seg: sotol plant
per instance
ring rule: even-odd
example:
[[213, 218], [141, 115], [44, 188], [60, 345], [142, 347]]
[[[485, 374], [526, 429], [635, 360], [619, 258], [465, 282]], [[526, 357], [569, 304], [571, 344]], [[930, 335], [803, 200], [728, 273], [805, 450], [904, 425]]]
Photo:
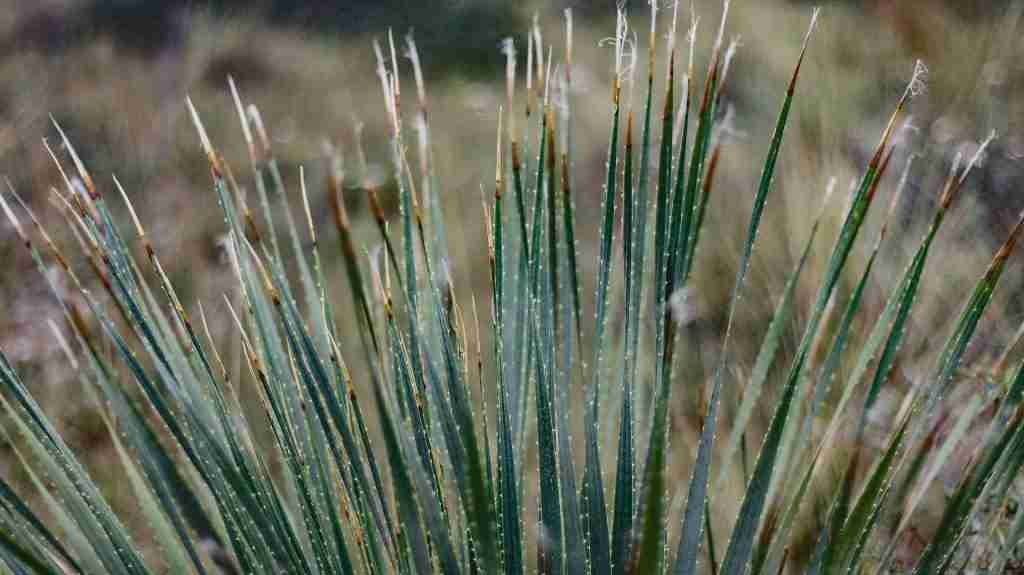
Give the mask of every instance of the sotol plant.
[[[42, 272], [55, 263], [70, 283], [74, 298], [51, 283], [73, 337], [63, 346], [84, 388], [98, 403], [130, 485], [159, 545], [154, 559], [173, 573], [623, 573], [776, 573], [788, 568], [824, 573], [885, 572], [917, 504], [967, 427], [936, 440], [938, 410], [1023, 227], [1019, 221], [971, 292], [926, 381], [911, 389], [887, 426], [880, 451], [865, 445], [868, 417], [896, 362], [935, 236], [977, 158], [953, 165], [926, 233], [860, 347], [850, 346], [855, 319], [870, 313], [861, 302], [887, 227], [868, 240], [868, 263], [859, 271], [848, 265], [894, 153], [893, 133], [920, 80], [916, 69], [845, 208], [842, 223], [780, 388], [762, 395], [785, 328], [795, 317], [794, 288], [820, 224], [817, 217], [773, 316], [733, 417], [723, 418], [723, 390], [737, 372], [729, 347], [734, 314], [739, 306], [810, 37], [808, 29], [770, 139], [729, 298], [728, 322], [706, 379], [688, 379], [683, 365], [695, 360], [684, 298], [700, 241], [722, 147], [720, 110], [732, 50], [723, 49], [724, 14], [700, 92], [693, 76], [694, 24], [681, 92], [677, 94], [677, 14], [669, 24], [663, 101], [655, 103], [657, 11], [652, 13], [645, 94], [636, 123], [632, 108], [637, 44], [620, 12], [616, 28], [607, 167], [601, 211], [596, 282], [579, 275], [573, 181], [572, 22], [568, 13], [564, 61], [554, 67], [537, 28], [528, 33], [524, 136], [514, 116], [517, 55], [508, 42], [508, 102], [499, 116], [494, 189], [484, 200], [491, 267], [490, 290], [460, 299], [449, 278], [426, 102], [415, 44], [406, 42], [418, 89], [415, 152], [406, 145], [394, 40], [377, 49], [400, 211], [392, 229], [372, 188], [368, 199], [383, 251], [359, 246], [341, 196], [342, 163], [335, 157], [328, 188], [354, 315], [340, 317], [328, 296], [320, 244], [302, 178], [305, 226], [289, 210], [283, 178], [257, 112], [230, 85], [248, 147], [259, 208], [254, 213], [189, 101], [223, 215], [240, 298], [225, 298], [244, 352], [246, 373], [230, 372], [215, 345], [202, 306], [190, 317], [129, 203], [135, 234], [124, 234], [113, 220], [107, 200], [61, 131], [77, 177], [68, 176], [56, 155], [67, 189], [52, 192], [96, 279], [88, 281], [15, 193], [0, 195], [4, 211]], [[142, 552], [4, 356], [0, 356], [0, 404], [8, 420], [2, 429], [42, 496], [54, 524], [43, 524], [6, 483], [0, 482], [0, 570], [12, 573], [150, 573]], [[959, 416], [968, 420], [986, 406], [994, 413], [914, 570], [923, 574], [959, 569], [969, 553], [957, 553], [970, 522], [991, 533], [997, 519], [979, 512], [981, 501], [1004, 502], [1024, 460], [1024, 367], [1000, 368]], [[669, 482], [668, 464], [689, 450], [670, 446], [671, 394], [684, 386], [702, 391], [700, 434], [687, 482]], [[728, 538], [711, 530], [710, 499], [728, 471], [740, 468], [747, 486]], [[800, 509], [823, 502], [822, 521], [810, 550], [798, 560], [791, 555]], [[842, 432], [855, 438], [837, 478], [822, 491], [823, 454]], [[1005, 564], [1024, 527], [1019, 518], [992, 554], [997, 566]], [[762, 438], [747, 432], [755, 408], [772, 414]], [[362, 355], [347, 363], [340, 339], [356, 338]], [[593, 288], [595, 315], [584, 317], [581, 291]], [[844, 272], [856, 278], [849, 295], [836, 288]], [[242, 395], [258, 398], [256, 409], [243, 409]], [[649, 402], [633, 398], [640, 388], [650, 391]], [[581, 420], [582, 443], [570, 440]], [[748, 469], [747, 450], [759, 450]]]

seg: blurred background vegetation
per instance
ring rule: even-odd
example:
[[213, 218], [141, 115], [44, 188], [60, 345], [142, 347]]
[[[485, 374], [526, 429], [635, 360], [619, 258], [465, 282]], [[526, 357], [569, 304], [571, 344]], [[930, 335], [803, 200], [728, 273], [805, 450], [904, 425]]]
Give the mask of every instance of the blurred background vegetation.
[[[102, 191], [113, 192], [111, 173], [123, 182], [185, 302], [216, 302], [232, 282], [220, 239], [224, 229], [210, 186], [209, 172], [183, 103], [186, 93], [196, 102], [213, 140], [239, 175], [247, 172], [245, 146], [226, 84], [231, 74], [247, 100], [259, 105], [290, 190], [298, 190], [298, 165], [304, 166], [324, 246], [335, 245], [325, 189], [325, 143], [338, 147], [354, 167], [356, 126], [361, 124], [371, 169], [387, 178], [386, 124], [371, 44], [391, 27], [397, 35], [413, 32], [424, 64], [435, 148], [453, 257], [449, 267], [461, 294], [487, 289], [487, 270], [479, 187], [492, 184], [497, 107], [504, 100], [502, 38], [516, 38], [522, 71], [526, 29], [535, 13], [557, 55], [564, 40], [562, 10], [573, 8], [577, 36], [574, 74], [576, 193], [584, 295], [591, 293], [604, 158], [611, 50], [598, 44], [615, 28], [613, 1], [502, 2], [497, 0], [348, 0], [339, 2], [257, 1], [8, 0], [0, 17], [0, 171], [56, 230], [63, 227], [48, 188], [60, 185], [60, 177], [41, 140], [57, 144], [50, 114], [65, 128]], [[840, 195], [861, 168], [917, 58], [929, 65], [927, 91], [911, 103], [912, 126], [900, 133], [905, 142], [884, 186], [891, 190], [910, 153], [915, 155], [910, 187], [899, 207], [899, 225], [869, 294], [864, 322], [873, 321], [932, 209], [941, 179], [957, 153], [968, 155], [992, 129], [999, 134], [940, 236], [941, 251], [932, 259], [894, 385], [913, 385], [918, 365], [930, 359], [967, 291], [1024, 202], [1024, 2], [936, 0], [827, 1], [807, 61], [747, 291], [749, 299], [736, 325], [738, 370], [747, 370], [830, 177], [838, 178]], [[719, 334], [754, 183], [812, 4], [801, 0], [738, 0], [726, 32], [741, 39], [725, 98], [735, 127], [724, 150], [692, 293], [698, 321], [711, 334]], [[6, 222], [0, 223], [0, 342], [49, 412], [62, 420], [66, 436], [120, 509], [131, 510], [130, 491], [117, 489], [118, 468], [99, 416], [75, 387], [44, 320], [61, 321], [60, 311]], [[1022, 319], [1021, 265], [1014, 262], [970, 354], [975, 367], [996, 356]], [[699, 0], [698, 63], [706, 57], [720, 10], [719, 0]], [[694, 432], [693, 399], [680, 392], [672, 430], [684, 435]], [[365, 207], [354, 176], [345, 197], [356, 220], [366, 220]], [[632, 2], [627, 7], [645, 46], [647, 3]], [[0, 474], [23, 481], [7, 446], [0, 445]], [[803, 301], [811, 297], [822, 262], [816, 261], [799, 289]], [[232, 328], [222, 320], [213, 329], [228, 343]], [[833, 232], [842, 208], [840, 199], [829, 210]], [[335, 285], [342, 285], [341, 266], [328, 262]], [[801, 317], [797, 314], [787, 345], [792, 348]], [[828, 254], [829, 240], [819, 242], [818, 260]], [[367, 244], [377, 241], [365, 224]], [[687, 439], [672, 444], [688, 450]]]

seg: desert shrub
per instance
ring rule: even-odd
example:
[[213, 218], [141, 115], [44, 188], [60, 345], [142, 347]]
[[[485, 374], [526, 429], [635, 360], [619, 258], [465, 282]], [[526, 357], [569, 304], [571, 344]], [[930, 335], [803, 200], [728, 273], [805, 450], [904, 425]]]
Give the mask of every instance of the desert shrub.
[[[957, 570], [981, 548], [995, 568], [1008, 563], [1024, 530], [1019, 516], [1008, 528], [987, 507], [1003, 508], [1024, 459], [1024, 369], [1001, 360], [979, 382], [959, 379], [961, 361], [1023, 228], [1019, 219], [963, 305], [926, 378], [901, 393], [897, 407], [878, 417], [923, 282], [943, 281], [924, 269], [938, 231], [985, 146], [952, 166], [925, 234], [863, 339], [851, 332], [868, 312], [861, 300], [906, 177], [901, 178], [875, 237], [861, 238], [893, 159], [895, 132], [922, 81], [923, 69], [916, 67], [847, 202], [815, 296], [804, 305], [794, 289], [819, 230], [823, 207], [808, 210], [806, 247], [773, 314], [756, 361], [747, 371], [730, 353], [734, 311], [745, 304], [744, 288], [817, 12], [807, 31], [770, 138], [728, 299], [727, 324], [715, 350], [701, 355], [687, 288], [701, 243], [715, 240], [704, 224], [730, 126], [721, 111], [733, 49], [723, 45], [724, 15], [700, 89], [692, 59], [696, 35], [677, 32], [678, 13], [661, 19], [667, 34], [667, 70], [655, 69], [658, 21], [652, 14], [646, 86], [624, 14], [615, 31], [608, 146], [595, 278], [581, 277], [574, 192], [571, 14], [560, 65], [535, 30], [527, 47], [527, 95], [516, 98], [518, 57], [507, 43], [508, 100], [498, 116], [494, 186], [484, 194], [491, 288], [470, 298], [454, 292], [430, 141], [431, 129], [414, 41], [404, 46], [417, 79], [412, 128], [400, 98], [396, 41], [376, 46], [399, 212], [391, 222], [372, 183], [363, 186], [381, 248], [359, 245], [342, 195], [347, 165], [336, 151], [327, 184], [339, 246], [321, 244], [302, 172], [297, 215], [258, 112], [230, 85], [250, 155], [255, 197], [247, 197], [188, 100], [222, 214], [239, 298], [224, 298], [244, 357], [244, 371], [229, 369], [213, 337], [203, 306], [188, 314], [120, 184], [98, 186], [63, 131], [59, 135], [72, 164], [52, 153], [67, 186], [52, 193], [82, 254], [73, 259], [12, 190], [0, 204], [62, 305], [67, 325], [53, 329], [87, 393], [99, 404], [130, 489], [154, 532], [158, 551], [148, 558], [40, 408], [6, 356], [0, 355], [0, 406], [8, 417], [3, 429], [44, 500], [50, 518], [44, 523], [6, 483], [0, 482], [0, 564], [13, 573], [146, 573], [162, 567], [170, 572], [315, 573], [539, 572], [546, 573], [775, 573], [787, 568], [820, 573], [883, 571], [898, 564], [896, 555], [928, 490], [980, 415], [988, 414], [923, 549], [906, 565], [918, 574]], [[733, 476], [745, 484], [729, 531], [713, 530], [712, 501]], [[697, 390], [695, 442], [687, 446], [671, 413], [680, 389]], [[785, 330], [801, 310], [803, 330], [776, 389], [766, 387]], [[344, 306], [330, 298], [321, 252], [340, 250], [350, 299]], [[115, 222], [109, 201], [123, 198], [133, 219], [128, 234]], [[973, 384], [950, 429], [945, 401]], [[961, 549], [967, 531], [989, 533], [988, 544]], [[863, 269], [851, 270], [851, 253], [863, 243], [869, 255]], [[771, 414], [762, 436], [752, 432], [755, 408]], [[344, 357], [341, 339], [354, 338], [359, 357]], [[727, 387], [739, 389], [737, 406], [725, 405]], [[806, 509], [818, 517], [807, 543]], [[853, 276], [853, 291], [838, 290], [842, 276]], [[591, 316], [583, 291], [594, 289]], [[356, 177], [367, 168], [359, 152]], [[82, 277], [82, 259], [95, 279]]]

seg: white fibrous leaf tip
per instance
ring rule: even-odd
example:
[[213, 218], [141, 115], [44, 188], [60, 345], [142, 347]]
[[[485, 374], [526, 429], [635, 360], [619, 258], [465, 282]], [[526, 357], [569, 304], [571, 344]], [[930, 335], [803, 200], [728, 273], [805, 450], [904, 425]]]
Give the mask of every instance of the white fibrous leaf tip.
[[657, 19], [657, 13], [659, 8], [658, 4], [658, 0], [648, 0], [651, 8], [650, 29], [650, 37], [652, 41], [655, 37], [656, 33]]
[[571, 67], [573, 55], [573, 22], [572, 9], [567, 7], [564, 11], [566, 26], [566, 61]]
[[533, 23], [532, 32], [534, 41], [533, 45], [536, 52], [536, 67], [537, 81], [540, 82], [544, 80], [544, 70], [543, 43], [542, 34], [539, 22], [539, 15], [536, 11], [533, 16]]
[[996, 136], [995, 130], [990, 132], [987, 138], [977, 145], [960, 178], [961, 183], [965, 180], [971, 170], [976, 167], [981, 165], [984, 161], [986, 157], [986, 151], [989, 146]]
[[922, 60], [916, 60], [912, 77], [908, 85], [908, 90], [912, 96], [917, 96], [923, 94], [926, 90], [927, 77], [928, 73], [928, 69]]
[[195, 127], [200, 138], [201, 144], [206, 153], [212, 155], [213, 151], [212, 146], [205, 129], [199, 117], [198, 113], [191, 100], [190, 96], [186, 96], [186, 104]]
[[813, 8], [812, 17], [806, 33], [804, 39], [803, 44], [805, 48], [809, 41], [811, 35], [817, 24], [821, 9], [820, 6]]
[[377, 63], [376, 71], [379, 78], [383, 79], [387, 75], [387, 71], [382, 49], [378, 40], [374, 38], [372, 44]]
[[228, 75], [228, 80], [229, 86], [242, 128], [244, 138], [248, 146], [253, 146], [253, 140], [250, 127], [246, 118], [241, 98], [235, 82], [232, 76]]
[[550, 90], [552, 67], [552, 48], [549, 46], [544, 78], [544, 103], [546, 107], [550, 102]]
[[27, 241], [27, 236], [24, 231], [20, 222], [7, 202], [3, 197], [3, 193], [0, 193], [0, 207], [16, 232], [19, 237], [23, 241]]
[[426, 99], [425, 90], [425, 86], [419, 54], [411, 31], [405, 36], [406, 44], [406, 55], [413, 65], [414, 79], [416, 84], [418, 100], [422, 106], [425, 106]]
[[722, 44], [728, 14], [730, 6], [730, 0], [724, 0], [720, 25], [714, 46], [715, 51], [719, 50]]
[[270, 141], [259, 109], [253, 104], [249, 104], [246, 109], [251, 122], [264, 149], [264, 151], [269, 152], [270, 148]]
[[623, 72], [627, 77], [629, 84], [629, 104], [632, 108], [634, 85], [635, 87], [635, 71], [637, 68], [638, 52], [639, 52], [637, 36], [634, 31], [632, 38], [627, 39], [626, 48], [629, 52], [629, 64]]
[[624, 51], [628, 40], [628, 23], [623, 8], [620, 6], [617, 12], [616, 33], [614, 38], [615, 48], [615, 76], [618, 81], [622, 80]]
[[502, 174], [502, 141], [504, 110], [500, 104], [498, 107], [498, 121], [496, 139], [496, 181], [500, 182]]
[[400, 89], [398, 75], [398, 68], [397, 53], [395, 47], [392, 28], [388, 28], [388, 34], [389, 48], [391, 57], [392, 67], [392, 75], [395, 83], [394, 92], [396, 94], [400, 93]]
[[395, 85], [393, 81], [392, 74], [388, 71], [383, 51], [379, 43], [376, 39], [372, 42], [377, 62], [377, 74], [380, 81], [385, 102], [385, 107], [389, 122], [393, 129], [398, 126], [397, 119], [397, 113], [394, 106], [395, 101], [394, 96]]
[[616, 24], [614, 36], [601, 38], [598, 42], [598, 46], [606, 46], [610, 44], [614, 47], [614, 56], [613, 60], [614, 66], [614, 80], [618, 83], [622, 81], [624, 72], [623, 67], [623, 62], [629, 41], [628, 34], [628, 21], [626, 17], [623, 2], [620, 1], [617, 5]]
[[979, 164], [985, 160], [987, 149], [991, 143], [997, 136], [996, 130], [993, 129], [986, 138], [980, 143], [976, 152], [971, 161], [972, 166], [973, 165]]
[[694, 8], [691, 2], [691, 23], [687, 34], [688, 48], [688, 60], [686, 77], [687, 85], [687, 90], [689, 90], [689, 83], [692, 82], [692, 77], [694, 65], [694, 58], [695, 48], [699, 19], [694, 13]]
[[129, 212], [131, 218], [139, 236], [144, 237], [145, 233], [140, 221], [134, 208], [127, 195], [126, 191], [117, 177], [118, 176], [112, 174], [112, 179], [119, 193]]
[[731, 66], [732, 62], [739, 47], [743, 47], [741, 36], [737, 35], [732, 38], [726, 50], [723, 61], [721, 77], [721, 85], [723, 85]]
[[[506, 104], [511, 108], [513, 104], [514, 96], [516, 69], [516, 51], [515, 42], [512, 37], [503, 38], [501, 50], [506, 58]], [[514, 120], [512, 118], [509, 123], [509, 135], [512, 140], [516, 138]]]
[[955, 174], [959, 171], [963, 161], [963, 154], [961, 150], [957, 150], [954, 156], [950, 173]]
[[506, 58], [506, 80], [508, 89], [511, 93], [512, 86], [514, 85], [516, 64], [516, 58], [517, 54], [514, 39], [511, 37], [507, 37], [502, 40], [501, 47], [501, 52]]
[[532, 98], [532, 85], [533, 49], [533, 34], [528, 32], [526, 35], [527, 37], [527, 44], [526, 75], [526, 88], [528, 93]]

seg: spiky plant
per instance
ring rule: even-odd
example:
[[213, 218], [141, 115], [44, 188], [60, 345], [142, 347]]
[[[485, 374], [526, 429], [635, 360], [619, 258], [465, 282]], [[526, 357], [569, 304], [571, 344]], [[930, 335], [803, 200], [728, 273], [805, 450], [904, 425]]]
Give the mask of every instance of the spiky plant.
[[[725, 141], [720, 110], [732, 51], [723, 47], [726, 3], [701, 90], [696, 90], [693, 59], [696, 24], [690, 29], [687, 66], [677, 65], [677, 13], [671, 13], [664, 76], [656, 70], [657, 11], [652, 11], [646, 87], [633, 88], [638, 56], [624, 14], [618, 14], [595, 282], [580, 276], [574, 207], [572, 19], [567, 12], [564, 60], [556, 66], [537, 26], [527, 34], [526, 120], [519, 131], [515, 47], [507, 42], [507, 103], [498, 115], [494, 189], [484, 200], [490, 261], [490, 290], [460, 298], [449, 277], [428, 111], [415, 43], [406, 39], [417, 91], [416, 147], [407, 146], [394, 39], [375, 47], [391, 139], [391, 163], [400, 201], [397, 221], [390, 222], [372, 185], [367, 198], [383, 251], [360, 247], [342, 197], [342, 158], [333, 156], [328, 188], [353, 313], [342, 317], [329, 296], [319, 239], [301, 171], [302, 217], [293, 216], [283, 178], [258, 112], [229, 83], [248, 149], [259, 208], [251, 207], [188, 100], [223, 215], [239, 298], [224, 298], [239, 339], [247, 370], [230, 370], [214, 342], [202, 304], [190, 317], [118, 181], [112, 186], [130, 209], [134, 234], [121, 233], [103, 193], [61, 130], [73, 172], [51, 151], [67, 187], [52, 193], [96, 280], [88, 280], [15, 192], [0, 195], [0, 204], [61, 304], [67, 326], [52, 325], [82, 385], [98, 404], [139, 508], [156, 535], [158, 552], [150, 563], [4, 356], [0, 355], [0, 404], [8, 420], [2, 428], [53, 518], [45, 525], [7, 484], [0, 481], [0, 569], [12, 573], [148, 573], [160, 566], [173, 573], [594, 573], [773, 573], [800, 568], [814, 573], [885, 572], [923, 494], [967, 429], [964, 423], [937, 441], [941, 403], [953, 389], [959, 364], [1023, 228], [1019, 220], [966, 301], [925, 382], [911, 389], [886, 427], [882, 450], [867, 447], [868, 418], [896, 362], [922, 281], [924, 266], [939, 229], [980, 154], [950, 170], [929, 228], [862, 344], [851, 346], [854, 322], [869, 313], [861, 301], [888, 226], [882, 223], [862, 271], [848, 265], [894, 154], [893, 133], [922, 78], [916, 68], [849, 199], [816, 295], [804, 312], [803, 331], [779, 389], [763, 394], [785, 328], [796, 315], [795, 286], [820, 228], [818, 213], [771, 321], [733, 418], [723, 419], [723, 390], [738, 371], [729, 344], [797, 87], [816, 11], [785, 92], [753, 198], [722, 336], [706, 378], [688, 379], [698, 355], [685, 302]], [[1024, 461], [1024, 365], [1007, 369], [1005, 358], [958, 416], [968, 421], [989, 406], [993, 415], [914, 570], [922, 574], [957, 570], [970, 554], [958, 552], [969, 522], [994, 530], [995, 514], [979, 514], [981, 500], [1003, 504]], [[673, 392], [684, 386], [700, 391], [700, 428], [692, 461], [684, 448], [671, 445]], [[711, 524], [714, 495], [727, 476], [741, 472], [746, 488], [724, 547]], [[792, 554], [800, 511], [824, 500], [823, 520], [808, 554]], [[842, 433], [853, 436], [836, 481], [822, 487], [823, 456]], [[1003, 545], [993, 544], [994, 564], [1004, 566], [1024, 528], [1018, 518]], [[758, 439], [748, 427], [756, 408], [771, 413], [767, 430]], [[689, 482], [670, 481], [669, 464], [685, 457]], [[358, 340], [359, 358], [343, 358], [341, 339]], [[584, 317], [583, 290], [593, 288], [594, 318]], [[837, 289], [844, 272], [858, 278], [848, 296]], [[67, 278], [71, 294], [58, 288], [51, 263]], [[650, 390], [649, 402], [635, 401], [638, 389]], [[635, 121], [633, 92], [644, 94]], [[825, 329], [834, 309], [839, 323]]]

